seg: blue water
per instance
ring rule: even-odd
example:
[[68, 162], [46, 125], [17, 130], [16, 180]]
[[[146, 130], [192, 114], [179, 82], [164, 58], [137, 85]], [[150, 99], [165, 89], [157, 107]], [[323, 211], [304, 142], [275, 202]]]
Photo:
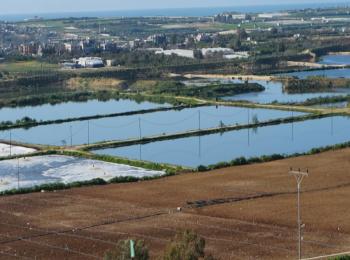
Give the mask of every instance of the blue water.
[[[176, 133], [191, 130], [203, 129], [217, 127], [222, 123], [226, 125], [241, 125], [246, 124], [256, 118], [261, 122], [273, 119], [302, 115], [304, 113], [277, 110], [261, 109], [253, 109], [234, 107], [223, 107], [208, 106], [204, 107], [184, 109], [180, 111], [168, 111], [151, 113], [140, 115], [125, 116], [110, 118], [105, 118], [87, 121], [81, 121], [59, 124], [38, 126], [28, 129], [15, 129], [11, 130], [12, 138], [18, 141], [29, 143], [55, 145], [70, 145], [72, 131], [72, 145], [88, 143], [88, 137], [90, 137], [90, 143], [92, 143], [109, 140], [123, 140], [133, 138], [139, 138], [140, 134], [139, 121], [140, 118], [141, 136], [143, 137], [164, 134]], [[10, 131], [0, 131], [0, 139], [10, 139]]]
[[287, 10], [295, 10], [309, 8], [320, 8], [342, 6], [348, 6], [349, 2], [344, 2], [332, 1], [334, 2], [324, 3], [287, 4], [271, 5], [256, 5], [246, 6], [216, 7], [194, 8], [179, 8], [157, 9], [135, 10], [122, 10], [104, 11], [82, 12], [71, 12], [49, 13], [21, 14], [14, 14], [8, 15], [4, 14], [0, 15], [0, 20], [15, 21], [20, 21], [26, 19], [32, 18], [36, 15], [48, 19], [54, 19], [68, 17], [99, 17], [103, 18], [114, 17], [130, 17], [153, 16], [186, 16], [193, 17], [210, 16], [224, 12], [240, 12], [249, 13], [272, 12]]
[[[350, 95], [350, 89], [337, 89], [333, 92], [306, 93], [298, 94], [291, 94], [283, 91], [283, 87], [282, 83], [278, 82], [269, 81], [259, 81], [255, 80], [249, 82], [253, 83], [257, 83], [265, 87], [265, 90], [260, 92], [253, 92], [240, 94], [232, 96], [224, 97], [221, 99], [232, 101], [247, 101], [255, 103], [265, 104], [272, 103], [276, 101], [283, 103], [300, 103], [312, 98], [321, 97], [345, 96]], [[187, 85], [191, 85], [191, 84], [199, 86], [207, 85], [210, 83], [218, 81], [216, 80], [194, 80], [192, 81], [185, 81], [184, 83]], [[226, 84], [231, 82], [236, 83], [244, 83], [240, 80], [221, 80], [220, 83]]]
[[247, 158], [265, 155], [280, 154], [289, 154], [306, 152], [314, 148], [343, 143], [350, 140], [350, 118], [337, 116], [333, 118], [326, 118], [295, 123], [293, 124], [284, 124], [272, 126], [262, 127], [255, 130], [249, 129], [228, 132], [221, 134], [215, 134], [198, 137], [191, 137], [173, 140], [156, 142], [143, 145], [136, 145], [125, 147], [107, 149], [95, 151], [98, 154], [104, 154], [135, 159], [140, 159], [160, 163], [166, 163], [191, 167], [196, 167], [200, 165], [208, 165], [231, 160], [242, 156]]
[[330, 65], [350, 65], [350, 55], [344, 55], [338, 54], [340, 55], [327, 55], [322, 57], [319, 63], [321, 64]]
[[254, 92], [242, 94], [237, 95], [223, 98], [225, 100], [239, 101], [242, 100], [256, 103], [260, 103], [264, 104], [271, 103], [277, 101], [281, 103], [300, 103], [312, 98], [321, 97], [346, 96], [350, 94], [350, 89], [340, 89], [334, 92], [305, 93], [299, 94], [300, 93], [295, 94], [291, 94], [283, 91], [282, 83], [277, 82], [273, 82], [255, 81], [255, 82], [260, 84], [265, 87], [265, 91], [259, 92]]
[[[282, 83], [276, 82], [254, 81], [250, 81], [252, 82], [259, 83], [265, 87], [265, 91], [259, 92], [246, 93], [238, 95], [223, 98], [224, 100], [241, 101], [241, 100], [246, 101], [257, 103], [271, 103], [275, 101], [282, 103], [297, 103], [303, 102], [309, 99], [320, 97], [325, 97], [346, 96], [350, 94], [350, 88], [336, 89], [332, 92], [304, 93], [300, 93], [292, 94], [284, 92], [283, 89]], [[280, 75], [290, 76], [294, 76], [299, 78], [304, 79], [311, 76], [322, 76], [330, 78], [350, 78], [350, 69], [333, 69], [329, 70], [318, 70], [297, 72], [282, 74]], [[327, 58], [327, 62], [331, 59], [338, 61], [345, 58], [338, 57], [334, 58], [334, 56], [331, 58]], [[346, 60], [350, 63], [350, 59]], [[237, 83], [237, 80], [233, 81]]]
[[48, 104], [37, 106], [14, 107], [16, 108], [7, 107], [0, 109], [0, 122], [7, 121], [15, 121], [27, 116], [38, 121], [43, 120], [53, 120], [88, 116], [118, 113], [148, 109], [151, 109], [159, 107], [172, 106], [168, 104], [159, 104], [148, 102], [137, 103], [136, 101], [124, 99], [126, 100], [111, 100], [107, 101], [91, 100], [84, 102], [70, 102], [53, 105]]

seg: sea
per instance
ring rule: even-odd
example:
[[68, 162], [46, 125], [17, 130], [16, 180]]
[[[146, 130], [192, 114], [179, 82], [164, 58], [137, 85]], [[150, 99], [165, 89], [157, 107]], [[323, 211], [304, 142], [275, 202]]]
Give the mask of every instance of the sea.
[[4, 21], [15, 22], [21, 21], [34, 18], [35, 16], [47, 19], [55, 19], [73, 17], [77, 18], [82, 17], [96, 17], [100, 18], [121, 17], [162, 17], [160, 16], [169, 17], [199, 17], [212, 16], [224, 12], [256, 13], [275, 12], [291, 10], [298, 10], [310, 8], [342, 7], [350, 7], [350, 1], [346, 2], [315, 3], [295, 4], [264, 5], [244, 6], [211, 7], [203, 8], [205, 7], [197, 8], [180, 8], [158, 9], [130, 10], [99, 11], [79, 12], [44, 13], [18, 14], [0, 14], [0, 20]]

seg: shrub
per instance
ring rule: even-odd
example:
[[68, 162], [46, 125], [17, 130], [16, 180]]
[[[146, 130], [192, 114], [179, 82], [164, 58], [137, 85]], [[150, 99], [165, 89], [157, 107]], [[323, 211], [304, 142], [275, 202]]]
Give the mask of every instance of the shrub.
[[119, 241], [115, 248], [105, 253], [104, 260], [132, 260], [130, 259], [139, 260], [148, 260], [149, 258], [149, 251], [144, 242], [144, 241], [140, 240], [136, 240], [134, 245], [135, 253], [135, 258], [131, 258], [130, 251], [130, 240], [121, 240], [123, 241]]
[[350, 260], [350, 255], [344, 255], [346, 256], [341, 256], [333, 258], [328, 259], [330, 260]]
[[178, 233], [172, 243], [167, 248], [163, 257], [163, 260], [196, 260], [205, 257], [204, 248], [205, 250], [205, 239], [201, 238], [195, 233], [191, 231], [186, 231], [182, 233]]

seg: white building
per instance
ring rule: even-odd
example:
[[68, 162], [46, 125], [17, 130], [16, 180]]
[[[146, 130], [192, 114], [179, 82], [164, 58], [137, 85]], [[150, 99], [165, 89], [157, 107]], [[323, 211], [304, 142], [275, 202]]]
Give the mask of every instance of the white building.
[[155, 51], [155, 54], [163, 54], [168, 56], [175, 55], [188, 58], [194, 58], [194, 52], [193, 50], [177, 49], [173, 49], [169, 50], [161, 50]]
[[269, 19], [275, 18], [278, 17], [289, 16], [289, 13], [283, 12], [285, 13], [281, 12], [278, 12], [274, 13], [264, 13], [258, 14], [258, 18]]
[[78, 63], [81, 67], [86, 68], [93, 68], [104, 67], [104, 63], [102, 59], [103, 58], [97, 57], [82, 57], [78, 59]]
[[247, 52], [234, 52], [236, 53], [232, 54], [223, 55], [223, 58], [228, 59], [245, 59], [249, 58], [249, 53]]
[[201, 50], [204, 57], [212, 56], [214, 54], [219, 53], [223, 55], [227, 55], [234, 54], [234, 50], [229, 48], [223, 48], [219, 47], [217, 48], [204, 48]]

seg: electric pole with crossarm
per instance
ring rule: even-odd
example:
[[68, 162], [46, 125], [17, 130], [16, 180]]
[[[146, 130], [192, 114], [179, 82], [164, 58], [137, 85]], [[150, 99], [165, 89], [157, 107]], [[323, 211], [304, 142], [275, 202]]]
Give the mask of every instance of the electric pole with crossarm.
[[302, 240], [302, 223], [301, 216], [300, 201], [300, 197], [301, 185], [304, 178], [305, 177], [307, 177], [309, 172], [308, 171], [304, 172], [299, 169], [298, 170], [294, 170], [291, 168], [290, 167], [289, 175], [290, 175], [294, 176], [297, 182], [297, 210], [298, 234], [298, 259], [301, 259], [302, 251], [302, 244], [301, 246]]

